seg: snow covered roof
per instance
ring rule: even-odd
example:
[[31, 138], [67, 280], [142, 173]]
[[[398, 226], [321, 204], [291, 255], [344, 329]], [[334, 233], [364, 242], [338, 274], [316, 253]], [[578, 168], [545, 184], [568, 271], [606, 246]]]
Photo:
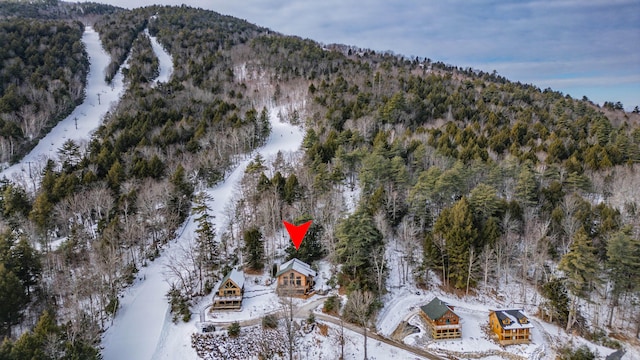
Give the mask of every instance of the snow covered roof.
[[294, 258], [281, 265], [276, 277], [278, 277], [289, 270], [293, 270], [305, 276], [316, 276], [317, 274], [309, 265], [296, 258]]
[[[438, 320], [443, 316], [449, 311], [454, 312], [446, 303], [439, 299], [440, 298], [435, 297], [431, 302], [426, 305], [419, 307], [430, 319], [434, 320]], [[456, 316], [458, 315], [454, 313]]]
[[242, 270], [238, 270], [235, 268], [233, 268], [232, 271], [227, 274], [222, 280], [220, 284], [222, 285], [223, 284], [229, 279], [241, 289], [243, 288], [245, 279], [244, 274]]
[[526, 315], [524, 314], [522, 309], [503, 309], [499, 310], [491, 310], [495, 313], [501, 327], [506, 330], [520, 329], [533, 328], [533, 325], [529, 321]]

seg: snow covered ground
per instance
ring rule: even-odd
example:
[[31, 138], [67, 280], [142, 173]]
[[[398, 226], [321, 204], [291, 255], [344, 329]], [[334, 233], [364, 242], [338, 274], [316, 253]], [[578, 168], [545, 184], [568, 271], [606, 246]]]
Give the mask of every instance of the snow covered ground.
[[[428, 291], [421, 290], [407, 284], [407, 286], [391, 290], [391, 294], [385, 301], [385, 306], [378, 317], [377, 328], [381, 335], [390, 336], [402, 320], [421, 329], [419, 333], [410, 335], [403, 339], [406, 344], [438, 353], [451, 355], [461, 358], [480, 358], [484, 359], [503, 358], [507, 353], [517, 355], [527, 359], [555, 359], [553, 347], [572, 342], [576, 347], [585, 344], [602, 358], [615, 350], [594, 344], [580, 337], [567, 334], [564, 330], [555, 325], [547, 323], [538, 319], [531, 313], [527, 312], [534, 326], [531, 332], [533, 341], [529, 344], [514, 345], [503, 347], [490, 338], [488, 331], [488, 317], [490, 309], [501, 308], [508, 306], [519, 307], [513, 304], [504, 304], [482, 295], [459, 298], [454, 295], [445, 293], [438, 288]], [[461, 317], [462, 331], [462, 339], [433, 341], [426, 330], [426, 325], [419, 315], [419, 307], [431, 301], [436, 296], [454, 307], [456, 313]], [[393, 282], [391, 275], [388, 282]]]
[[[198, 359], [197, 355], [191, 347], [191, 334], [197, 330], [196, 324], [199, 320], [199, 314], [195, 314], [189, 323], [173, 324], [165, 295], [169, 289], [169, 285], [164, 279], [164, 265], [169, 259], [168, 253], [193, 236], [196, 226], [190, 218], [177, 240], [170, 244], [161, 257], [137, 274], [145, 280], [136, 283], [126, 291], [121, 301], [121, 307], [112, 324], [103, 337], [103, 356], [104, 360], [117, 359]], [[298, 127], [278, 121], [278, 114], [284, 109], [274, 106], [270, 111], [272, 131], [265, 145], [257, 151], [266, 159], [274, 157], [278, 151], [287, 152], [298, 151], [303, 138], [303, 131]], [[240, 181], [251, 158], [246, 158], [227, 177], [224, 182], [206, 191], [212, 200], [209, 204], [215, 229], [225, 229], [225, 208], [233, 198], [234, 189]], [[249, 298], [246, 306], [251, 315], [259, 310], [258, 305], [265, 303], [263, 296], [254, 306]], [[212, 301], [210, 296], [202, 300], [201, 304], [197, 304], [194, 308], [199, 309]], [[267, 302], [273, 302], [270, 297]]]
[[[390, 336], [401, 321], [405, 320], [421, 328], [421, 332], [404, 338], [407, 344], [442, 352], [452, 351], [457, 354], [487, 352], [505, 350], [488, 338], [484, 330], [488, 317], [488, 309], [510, 304], [500, 304], [486, 297], [460, 299], [436, 289], [425, 291], [410, 283], [403, 284], [400, 280], [399, 253], [389, 246], [387, 254], [390, 270], [388, 285], [390, 292], [387, 296], [376, 326], [380, 334]], [[197, 331], [198, 311], [211, 302], [210, 295], [194, 306], [194, 315], [189, 323], [172, 324], [165, 295], [169, 288], [164, 275], [166, 261], [171, 258], [166, 254], [194, 236], [195, 224], [189, 219], [185, 224], [177, 240], [169, 245], [162, 257], [141, 270], [135, 283], [122, 294], [120, 311], [103, 337], [103, 359], [198, 359], [191, 345], [191, 334]], [[40, 179], [34, 178], [48, 158], [56, 158], [58, 150], [68, 138], [84, 145], [100, 125], [105, 114], [114, 108], [126, 89], [120, 71], [109, 85], [104, 80], [104, 71], [111, 58], [102, 48], [98, 33], [88, 26], [82, 38], [89, 56], [90, 66], [84, 102], [62, 121], [19, 163], [3, 170], [1, 174], [31, 190]], [[420, 307], [437, 295], [454, 306], [463, 319], [463, 339], [435, 342], [428, 338], [416, 314]], [[521, 345], [505, 348], [512, 353], [534, 359], [552, 358], [550, 346], [559, 342], [572, 342], [577, 345], [585, 344], [603, 356], [613, 351], [593, 344], [581, 338], [569, 335], [556, 326], [532, 318], [535, 327], [532, 333], [533, 341], [531, 345]], [[242, 320], [259, 317], [266, 312], [276, 311], [280, 307], [273, 286], [259, 282], [251, 284], [242, 311], [211, 315], [206, 319], [211, 321]], [[282, 112], [286, 112], [289, 105], [270, 107], [272, 132], [265, 146], [257, 151], [267, 160], [275, 156], [278, 151], [294, 152], [299, 149], [303, 136], [302, 129], [278, 120]], [[215, 229], [225, 229], [225, 208], [233, 199], [233, 194], [251, 158], [246, 158], [229, 174], [224, 183], [207, 190], [212, 199], [211, 206]], [[335, 341], [336, 326], [330, 325], [329, 338], [314, 332], [302, 338], [299, 348], [312, 358], [335, 358], [339, 347]], [[373, 358], [382, 359], [394, 358], [411, 359], [415, 356], [374, 340], [369, 341], [369, 352]], [[153, 48], [160, 61], [160, 73], [154, 84], [168, 81], [173, 71], [172, 59], [154, 37], [150, 37]], [[362, 336], [345, 329], [348, 338], [346, 348], [347, 358], [361, 358]], [[345, 199], [348, 212], [355, 209], [360, 191], [356, 186], [353, 190], [346, 188]], [[328, 264], [322, 263], [320, 271], [325, 283], [330, 273]], [[639, 353], [632, 348], [625, 358], [631, 359]], [[318, 300], [316, 295], [308, 301]], [[30, 166], [33, 178], [29, 177]]]
[[59, 157], [57, 152], [66, 141], [70, 139], [81, 145], [86, 144], [90, 139], [91, 134], [99, 127], [105, 114], [114, 108], [119, 101], [124, 92], [123, 75], [119, 70], [111, 84], [107, 84], [104, 79], [104, 70], [112, 59], [103, 49], [97, 32], [91, 27], [86, 27], [82, 39], [87, 51], [90, 64], [84, 102], [80, 105], [66, 118], [60, 122], [41, 140], [35, 148], [18, 163], [3, 170], [0, 177], [5, 176], [28, 189], [33, 190], [33, 186], [39, 182], [39, 174], [47, 159]]
[[[245, 290], [242, 304], [242, 308], [236, 311], [230, 310], [210, 312], [208, 306], [205, 313], [205, 321], [211, 323], [227, 323], [235, 321], [246, 321], [262, 317], [265, 314], [276, 312], [281, 309], [278, 299], [279, 299], [275, 292], [276, 288], [275, 282], [269, 285], [265, 283], [270, 278], [265, 271], [265, 275], [245, 275]], [[208, 296], [207, 299], [210, 304], [212, 296]]]
[[156, 37], [150, 35], [148, 29], [145, 29], [145, 33], [149, 38], [154, 52], [159, 60], [159, 73], [158, 77], [154, 80], [153, 85], [157, 85], [159, 83], [167, 83], [169, 80], [174, 69], [173, 64], [173, 58], [164, 48], [158, 41]]
[[[282, 352], [281, 356], [274, 353], [274, 359], [288, 359], [286, 335], [280, 329], [266, 339], [265, 335], [270, 332], [262, 329], [260, 323], [249, 326], [241, 326], [240, 336], [235, 339], [229, 338], [224, 330], [212, 333], [198, 334], [194, 337], [194, 346], [198, 348], [204, 359], [213, 360], [242, 359], [240, 360], [258, 359], [258, 353], [268, 348]], [[303, 326], [296, 332], [294, 347], [294, 359], [338, 359], [341, 353], [340, 338], [340, 325], [320, 319], [316, 319], [316, 325], [312, 327]], [[368, 336], [367, 345], [368, 359], [372, 360], [403, 359], [422, 359], [424, 358], [407, 351], [372, 338]], [[346, 323], [344, 330], [344, 359], [362, 359], [364, 354], [364, 336], [348, 328]], [[306, 324], [306, 319], [295, 318], [296, 323], [301, 325]]]

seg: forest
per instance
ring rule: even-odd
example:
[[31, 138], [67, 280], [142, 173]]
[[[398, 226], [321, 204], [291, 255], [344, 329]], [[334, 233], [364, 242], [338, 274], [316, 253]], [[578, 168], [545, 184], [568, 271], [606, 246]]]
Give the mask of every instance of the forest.
[[116, 9], [102, 4], [86, 3], [81, 6], [77, 4], [54, 1], [22, 2], [5, 1], [0, 3], [0, 86], [0, 164], [13, 163], [23, 156], [59, 121], [67, 116], [84, 98], [84, 91], [88, 67], [87, 55], [81, 40], [84, 29], [83, 23], [90, 23], [95, 17], [108, 12], [112, 12]]
[[[345, 310], [345, 320], [363, 324], [383, 305], [388, 269], [383, 250], [392, 244], [401, 244], [406, 277], [428, 289], [437, 277], [447, 291], [461, 295], [496, 291], [506, 282], [521, 285], [520, 301], [539, 304], [541, 318], [607, 344], [640, 336], [640, 223], [639, 219], [640, 113], [626, 113], [613, 102], [601, 107], [584, 98], [578, 100], [559, 92], [510, 81], [496, 74], [343, 45], [322, 45], [307, 39], [282, 35], [237, 19], [187, 7], [150, 7], [132, 10], [112, 9], [95, 14], [95, 27], [113, 61], [105, 73], [108, 81], [129, 57], [128, 90], [85, 149], [71, 141], [44, 165], [35, 194], [5, 179], [0, 182], [0, 333], [6, 339], [0, 348], [0, 358], [97, 358], [101, 331], [118, 310], [118, 293], [132, 282], [138, 270], [157, 257], [187, 217], [196, 217], [199, 225], [190, 265], [198, 275], [175, 284], [168, 296], [175, 314], [190, 316], [189, 306], [239, 261], [238, 254], [226, 248], [238, 243], [243, 250], [246, 269], [269, 270], [278, 256], [272, 243], [283, 219], [314, 220], [309, 236], [295, 255], [308, 262], [326, 258], [338, 269], [335, 280], [347, 293], [373, 296], [365, 314]], [[82, 25], [68, 20], [33, 20], [48, 7], [65, 6], [54, 2], [9, 7], [12, 11], [34, 12], [33, 18], [0, 19], [0, 56], [5, 65], [0, 72], [0, 162], [18, 159], [38, 137], [82, 99], [88, 60], [81, 44]], [[201, 191], [225, 178], [239, 157], [262, 145], [269, 134], [267, 105], [303, 101], [307, 104], [302, 112], [293, 111], [285, 120], [305, 126], [302, 163], [280, 156], [272, 163], [256, 156], [244, 175], [240, 198], [229, 212], [229, 229], [210, 228]], [[157, 74], [157, 64], [145, 28], [171, 53], [177, 66], [169, 82], [153, 88], [148, 82]], [[351, 212], [342, 204], [342, 192], [359, 190], [359, 200]], [[527, 288], [536, 289], [537, 299], [526, 299]]]

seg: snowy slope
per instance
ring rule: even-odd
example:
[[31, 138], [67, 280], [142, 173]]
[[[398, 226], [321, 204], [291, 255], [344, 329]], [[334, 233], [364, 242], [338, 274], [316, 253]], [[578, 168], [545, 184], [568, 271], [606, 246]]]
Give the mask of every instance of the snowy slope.
[[[0, 175], [14, 181], [28, 189], [32, 189], [34, 183], [39, 183], [35, 177], [48, 158], [57, 158], [57, 152], [67, 140], [71, 139], [80, 144], [88, 142], [93, 131], [97, 129], [101, 123], [104, 115], [117, 104], [124, 92], [123, 75], [119, 70], [111, 84], [107, 84], [104, 79], [104, 70], [112, 59], [103, 49], [97, 32], [91, 27], [86, 27], [82, 39], [86, 47], [90, 64], [84, 102], [80, 105], [66, 118], [60, 122], [41, 140], [35, 148], [18, 163], [4, 170]], [[28, 176], [30, 168], [33, 179]], [[100, 93], [100, 101], [97, 100]]]
[[[106, 332], [103, 338], [103, 356], [104, 360], [117, 359], [197, 359], [197, 355], [191, 347], [191, 334], [196, 331], [196, 323], [199, 319], [198, 314], [194, 315], [189, 323], [173, 324], [165, 296], [170, 287], [163, 277], [164, 264], [170, 260], [169, 253], [193, 237], [196, 226], [190, 219], [178, 238], [167, 248], [162, 256], [139, 273], [145, 280], [138, 282], [128, 289], [121, 301], [122, 306], [112, 325]], [[289, 124], [279, 122], [277, 114], [284, 108], [273, 107], [270, 112], [272, 132], [266, 144], [257, 151], [267, 160], [279, 152], [296, 151], [300, 146], [303, 136], [302, 130]], [[247, 158], [238, 165], [221, 184], [207, 191], [213, 200], [209, 203], [214, 219], [215, 229], [224, 229], [224, 209], [232, 199], [234, 189], [243, 177], [244, 170], [252, 158]], [[202, 302], [210, 301], [209, 297]], [[200, 305], [195, 307], [197, 311]]]
[[158, 77], [154, 80], [153, 85], [157, 85], [159, 83], [167, 83], [169, 80], [173, 71], [173, 58], [164, 48], [158, 41], [156, 37], [150, 35], [148, 29], [145, 29], [145, 33], [150, 39], [151, 44], [154, 52], [159, 60], [159, 73]]

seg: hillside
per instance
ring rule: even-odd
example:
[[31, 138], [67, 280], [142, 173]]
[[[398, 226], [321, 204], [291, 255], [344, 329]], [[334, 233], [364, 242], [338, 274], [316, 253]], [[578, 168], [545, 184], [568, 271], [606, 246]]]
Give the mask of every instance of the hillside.
[[[541, 326], [563, 334], [558, 341], [543, 340], [543, 356], [532, 346], [520, 356], [553, 358], [566, 355], [583, 342], [595, 350], [613, 352], [616, 347], [638, 352], [640, 284], [635, 280], [640, 274], [639, 174], [640, 152], [640, 114], [622, 112], [613, 103], [602, 108], [588, 101], [471, 69], [463, 69], [426, 59], [411, 59], [345, 45], [322, 46], [311, 40], [283, 35], [238, 19], [188, 7], [155, 6], [131, 10], [109, 8], [92, 15], [104, 49], [112, 58], [102, 78], [93, 79], [108, 87], [121, 70], [125, 91], [85, 144], [68, 141], [62, 149], [33, 168], [42, 170], [32, 188], [5, 178], [0, 184], [0, 287], [0, 293], [2, 334], [10, 339], [0, 347], [0, 357], [12, 358], [45, 347], [45, 337], [60, 336], [57, 351], [69, 355], [65, 345], [94, 358], [103, 333], [115, 316], [114, 329], [133, 302], [124, 291], [133, 283], [135, 294], [152, 275], [165, 276], [170, 307], [176, 321], [185, 320], [190, 326], [164, 324], [163, 335], [176, 334], [189, 344], [199, 310], [211, 302], [210, 292], [231, 267], [239, 265], [265, 283], [273, 266], [295, 256], [323, 270], [325, 286], [342, 299], [344, 321], [369, 327], [388, 338], [410, 310], [438, 295], [462, 308], [474, 325], [473, 311], [483, 312], [498, 306], [523, 307]], [[48, 2], [2, 8], [52, 17], [27, 35], [12, 29], [33, 28], [36, 20], [6, 18], [6, 27], [34, 44], [46, 44], [52, 24], [72, 35], [59, 44], [79, 50], [54, 53], [55, 45], [38, 53], [46, 58], [58, 54], [61, 65], [39, 88], [43, 96], [53, 98], [59, 112], [47, 111], [43, 125], [27, 134], [21, 127], [19, 102], [3, 100], [1, 144], [36, 139], [90, 95], [83, 93], [89, 65], [81, 43], [82, 29], [72, 12], [56, 12]], [[2, 79], [3, 98], [33, 86], [38, 62]], [[298, 252], [288, 243], [281, 220], [303, 222], [313, 218], [314, 228]], [[435, 346], [422, 336], [404, 342], [441, 355], [467, 356], [456, 344]], [[293, 128], [304, 133], [298, 153], [277, 152], [274, 133], [294, 143]], [[353, 302], [361, 294], [371, 294], [373, 301], [362, 318]], [[5, 64], [24, 60], [18, 45], [3, 51]], [[220, 183], [234, 193], [207, 198]], [[6, 162], [22, 153], [1, 151]], [[159, 45], [170, 55], [172, 71], [162, 70], [168, 59]], [[60, 97], [49, 86], [61, 82]], [[276, 125], [290, 126], [291, 138]], [[184, 260], [182, 271], [170, 266]], [[190, 254], [188, 262], [179, 256], [180, 251]], [[23, 349], [30, 340], [41, 345]]]

